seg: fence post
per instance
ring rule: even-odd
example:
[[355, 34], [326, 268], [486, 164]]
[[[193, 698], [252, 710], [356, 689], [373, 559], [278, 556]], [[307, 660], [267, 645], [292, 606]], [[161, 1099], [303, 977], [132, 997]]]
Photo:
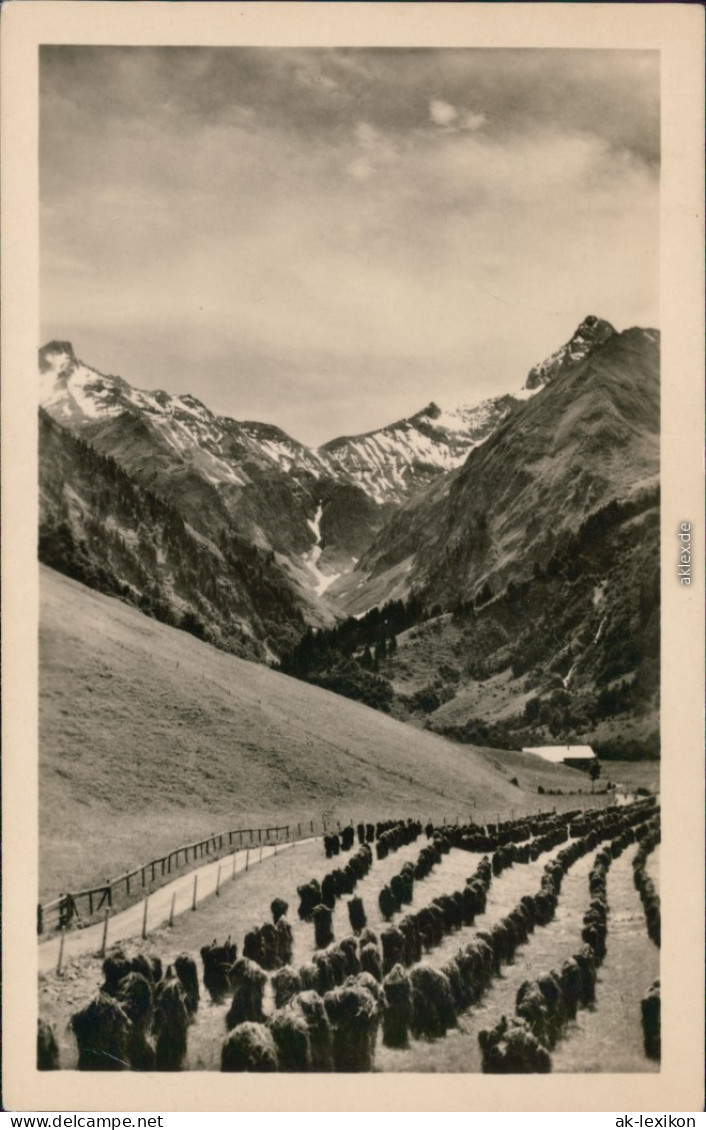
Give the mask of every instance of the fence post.
[[93, 913], [93, 891], [89, 891], [89, 914], [92, 915]]
[[144, 889], [145, 883], [145, 869], [143, 866], [141, 869], [141, 884]]
[[263, 861], [262, 860], [262, 843], [260, 843], [259, 850], [259, 862]]
[[276, 838], [274, 845], [274, 855], [276, 856], [277, 854], [278, 842]]
[[146, 896], [144, 900], [143, 916], [142, 931], [142, 935], [143, 941], [147, 936], [147, 922], [148, 904], [149, 896]]
[[176, 891], [174, 891], [172, 897], [168, 924], [171, 928], [173, 926], [174, 914], [175, 907]]
[[221, 868], [221, 864], [219, 864], [218, 868], [215, 894], [218, 896], [220, 893], [220, 888]]
[[108, 908], [106, 908], [104, 922], [100, 955], [103, 959], [105, 955], [107, 943], [109, 912]]
[[129, 897], [130, 891], [130, 876], [126, 874], [126, 895], [128, 895]]
[[63, 959], [65, 939], [65, 930], [63, 926], [61, 927], [59, 952], [56, 971], [57, 975], [61, 975]]
[[314, 829], [314, 825], [313, 821], [310, 821], [310, 830], [312, 835], [313, 835]]
[[236, 865], [237, 853], [234, 849], [233, 854], [233, 861], [232, 874], [232, 878], [235, 878], [236, 872]]
[[246, 855], [245, 870], [248, 871], [249, 869], [249, 854], [250, 848], [248, 847], [250, 846], [246, 847]]
[[194, 876], [193, 898], [192, 901], [192, 911], [196, 911], [197, 899], [198, 872]]
[[37, 932], [40, 936], [43, 932], [43, 912], [42, 905], [38, 903], [37, 908]]

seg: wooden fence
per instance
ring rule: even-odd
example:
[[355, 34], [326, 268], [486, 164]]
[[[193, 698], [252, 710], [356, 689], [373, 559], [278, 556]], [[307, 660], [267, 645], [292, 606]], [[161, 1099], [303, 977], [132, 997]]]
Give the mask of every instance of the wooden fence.
[[[130, 900], [148, 885], [168, 877], [180, 869], [210, 856], [216, 858], [219, 853], [231, 854], [241, 848], [282, 843], [341, 830], [341, 822], [326, 814], [321, 821], [303, 821], [295, 824], [262, 828], [232, 829], [177, 848], [165, 856], [154, 859], [97, 887], [61, 894], [58, 898], [37, 906], [37, 933], [40, 935], [47, 931], [68, 926], [80, 915], [91, 917], [99, 912], [112, 909], [114, 897], [121, 895]], [[443, 824], [459, 824], [467, 817], [443, 817]], [[468, 813], [469, 822], [474, 821], [475, 813]]]
[[[230, 854], [242, 848], [260, 845], [265, 846], [313, 836], [327, 830], [327, 822], [306, 821], [295, 824], [262, 828], [232, 829], [174, 849], [166, 855], [149, 861], [113, 879], [107, 879], [103, 885], [78, 891], [62, 893], [58, 898], [37, 906], [37, 931], [39, 935], [49, 930], [68, 926], [74, 919], [82, 915], [90, 917], [102, 910], [112, 909], [114, 897], [121, 894], [129, 899], [150, 884], [166, 878], [181, 869], [211, 856], [215, 858], [221, 853]], [[329, 822], [328, 827], [333, 830], [341, 824]]]

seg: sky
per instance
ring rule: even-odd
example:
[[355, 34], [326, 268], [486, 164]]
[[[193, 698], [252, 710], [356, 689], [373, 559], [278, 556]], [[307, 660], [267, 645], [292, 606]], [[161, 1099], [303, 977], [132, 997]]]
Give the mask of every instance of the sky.
[[659, 53], [621, 50], [138, 48], [49, 46], [40, 50], [40, 340], [70, 340], [82, 361], [141, 388], [193, 394], [220, 415], [275, 423], [308, 445], [379, 427], [415, 412], [433, 400], [446, 409], [521, 388], [530, 367], [560, 346], [588, 313], [606, 318], [618, 328], [659, 325]]

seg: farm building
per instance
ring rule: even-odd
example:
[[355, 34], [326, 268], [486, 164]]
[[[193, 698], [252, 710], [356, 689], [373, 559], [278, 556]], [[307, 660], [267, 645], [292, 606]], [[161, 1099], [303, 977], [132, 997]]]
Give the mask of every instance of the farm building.
[[580, 769], [588, 769], [590, 763], [596, 759], [596, 755], [590, 746], [586, 745], [580, 746], [569, 746], [553, 745], [540, 747], [523, 748], [523, 752], [534, 754], [546, 760], [556, 764], [564, 764], [570, 767]]

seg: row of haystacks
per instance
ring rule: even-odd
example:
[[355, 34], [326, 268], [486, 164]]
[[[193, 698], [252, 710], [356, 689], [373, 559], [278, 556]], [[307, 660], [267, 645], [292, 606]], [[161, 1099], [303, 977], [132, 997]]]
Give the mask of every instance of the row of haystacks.
[[[385, 837], [388, 832], [396, 828], [402, 822], [398, 820], [388, 820], [375, 823], [369, 823], [359, 822], [355, 828], [352, 823], [346, 826], [337, 833], [333, 832], [324, 834], [323, 841], [325, 855], [328, 859], [351, 850], [357, 837], [359, 845], [370, 844]], [[409, 819], [406, 824], [413, 823]]]
[[659, 809], [649, 823], [644, 836], [633, 861], [634, 881], [635, 886], [638, 891], [644, 910], [648, 935], [658, 948], [661, 944], [661, 908], [660, 897], [653, 881], [647, 873], [645, 865], [647, 857], [656, 847], [660, 842], [661, 835], [660, 828]]
[[[598, 851], [589, 875], [590, 905], [584, 916], [581, 935], [583, 944], [580, 951], [565, 961], [559, 971], [554, 970], [523, 983], [518, 990], [514, 1018], [502, 1017], [494, 1029], [479, 1032], [483, 1069], [487, 1073], [545, 1073], [551, 1070], [551, 1051], [567, 1023], [575, 1018], [578, 1008], [590, 1006], [594, 1002], [597, 970], [605, 957], [608, 915], [607, 874], [613, 860], [645, 834], [647, 812], [642, 801], [630, 807], [582, 822], [583, 836], [558, 853], [556, 860], [546, 865], [540, 892], [534, 898], [535, 908], [540, 895], [548, 896], [553, 913], [560, 890], [563, 874], [575, 860], [596, 846], [596, 836], [602, 837], [607, 831], [612, 834], [610, 844]], [[652, 1019], [655, 1009], [653, 999], [643, 1009]], [[545, 924], [538, 916], [536, 924]]]
[[[351, 850], [355, 841], [355, 830], [352, 824], [345, 826], [339, 833], [328, 833], [323, 836], [324, 851], [327, 859], [337, 856], [341, 852], [346, 852]], [[365, 842], [365, 836], [360, 842]]]
[[[261, 927], [252, 929], [245, 934], [242, 955], [270, 972], [290, 964], [292, 959], [294, 942], [292, 928], [286, 917], [287, 903], [280, 899], [275, 899], [273, 905], [273, 916], [276, 915], [274, 923], [264, 923]], [[274, 907], [274, 903], [284, 904], [285, 910], [281, 912]]]
[[[517, 947], [527, 942], [535, 927], [547, 923], [553, 915], [563, 875], [577, 858], [591, 849], [596, 838], [592, 834], [591, 843], [571, 844], [546, 866], [541, 889], [536, 896], [524, 896], [516, 908], [487, 931], [479, 932], [438, 970], [418, 960], [409, 969], [410, 932], [404, 928], [413, 918], [418, 934], [425, 924], [427, 913], [435, 930], [428, 935], [428, 948], [439, 943], [454, 929], [473, 922], [475, 915], [485, 910], [485, 896], [493, 875], [492, 862], [486, 857], [480, 861], [474, 875], [468, 879], [465, 890], [477, 896], [479, 901], [471, 908], [455, 895], [439, 897], [415, 916], [408, 915], [398, 924], [381, 932], [384, 979], [383, 987], [382, 1038], [387, 1047], [406, 1047], [410, 1038], [439, 1038], [456, 1025], [458, 1016], [480, 999], [494, 977], [499, 975], [503, 964], [512, 961]], [[568, 999], [590, 999], [596, 976], [589, 950], [585, 947], [566, 969]], [[532, 1070], [550, 1070], [549, 1054], [530, 1032], [523, 1040], [536, 1050]], [[513, 1020], [509, 1022], [510, 1028], [524, 1031], [523, 1025]], [[605, 825], [609, 823], [602, 817], [593, 819]]]
[[293, 996], [266, 1021], [245, 1021], [232, 1028], [221, 1046], [221, 1070], [225, 1072], [368, 1072], [373, 1070], [377, 1032], [381, 1014], [381, 989], [368, 974], [348, 977], [344, 984], [321, 994], [313, 989], [300, 991]]
[[[563, 849], [546, 866], [537, 895], [524, 897], [512, 913], [464, 946], [438, 971], [422, 961], [423, 953], [484, 911], [486, 893], [494, 875], [491, 859], [482, 859], [462, 890], [441, 897], [377, 935], [362, 924], [355, 934], [334, 944], [332, 936], [299, 971], [291, 966], [291, 931], [286, 920], [287, 904], [281, 899], [272, 900], [273, 924], [249, 935], [241, 958], [230, 938], [220, 945], [216, 940], [201, 950], [204, 987], [215, 1002], [231, 996], [225, 1024], [229, 1032], [223, 1052], [223, 1070], [370, 1070], [379, 1025], [384, 1043], [399, 1048], [410, 1038], [438, 1038], [455, 1024], [458, 1014], [476, 1002], [492, 979], [536, 927], [552, 919], [564, 870], [597, 842], [647, 816], [644, 803], [596, 814], [584, 822], [587, 836]], [[104, 980], [94, 1000], [73, 1015], [70, 1023], [77, 1040], [80, 1070], [183, 1070], [188, 1028], [199, 1006], [199, 978], [195, 962], [183, 953], [164, 972], [159, 959], [140, 955], [130, 960], [118, 949], [104, 959]], [[51, 1029], [41, 1021], [38, 1032], [38, 1064], [44, 1068], [58, 1067], [58, 1053]], [[268, 979], [262, 959], [272, 967], [275, 1013], [267, 1018], [263, 998]], [[584, 923], [599, 951], [600, 915], [594, 912]], [[272, 959], [271, 929], [286, 945]], [[362, 900], [351, 899], [358, 912], [364, 920]], [[555, 834], [557, 823], [542, 834]], [[573, 959], [582, 973], [580, 954]], [[571, 999], [568, 985], [561, 991]], [[592, 944], [583, 948], [595, 955]]]
[[[490, 823], [482, 827], [471, 823], [463, 825], [444, 826], [433, 830], [433, 834], [443, 836], [450, 846], [472, 852], [490, 853], [511, 845], [519, 845], [544, 839], [548, 846], [555, 846], [567, 839], [567, 826], [581, 814], [579, 809], [559, 814], [552, 812], [540, 813], [535, 816], [522, 817], [494, 824]], [[558, 833], [558, 838], [550, 844], [549, 839], [553, 833]], [[533, 848], [531, 844], [529, 859], [537, 858], [531, 854]], [[430, 838], [428, 827], [426, 836]]]
[[429, 842], [420, 852], [415, 864], [407, 863], [379, 892], [379, 906], [383, 917], [387, 922], [406, 905], [412, 903], [414, 881], [426, 878], [452, 847], [475, 852], [480, 850], [493, 852], [491, 862], [493, 874], [498, 876], [505, 869], [515, 863], [526, 863], [537, 860], [539, 855], [568, 840], [567, 823], [574, 813], [557, 815], [545, 814], [536, 818], [526, 818], [506, 822], [500, 825], [489, 825], [485, 828], [477, 825], [458, 825], [436, 828], [430, 823], [424, 828]]
[[376, 856], [379, 862], [403, 846], [416, 842], [422, 831], [422, 826], [420, 822], [411, 818], [404, 821], [393, 821], [378, 835], [376, 843]]
[[373, 861], [372, 851], [369, 844], [365, 843], [354, 852], [344, 867], [337, 868], [325, 875], [322, 880], [312, 879], [296, 888], [301, 902], [297, 911], [301, 920], [310, 921], [314, 918], [316, 909], [321, 906], [331, 911], [335, 908], [337, 899], [353, 892], [359, 880], [365, 877], [371, 869]]
[[[661, 915], [660, 898], [654, 883], [647, 873], [645, 866], [648, 855], [657, 847], [661, 839], [660, 815], [658, 807], [654, 816], [648, 823], [633, 861], [634, 882], [641, 899], [645, 915], [648, 936], [659, 947], [661, 943]], [[661, 1000], [660, 979], [654, 982], [641, 1002], [641, 1016], [645, 1054], [649, 1057], [658, 1061], [661, 1057]]]
[[428, 842], [420, 851], [415, 863], [407, 862], [380, 890], [378, 900], [380, 911], [384, 919], [388, 921], [405, 905], [409, 905], [413, 901], [415, 880], [422, 880], [430, 874], [434, 866], [441, 862], [443, 855], [450, 851], [449, 839], [440, 831], [434, 831], [432, 825], [427, 825]]

